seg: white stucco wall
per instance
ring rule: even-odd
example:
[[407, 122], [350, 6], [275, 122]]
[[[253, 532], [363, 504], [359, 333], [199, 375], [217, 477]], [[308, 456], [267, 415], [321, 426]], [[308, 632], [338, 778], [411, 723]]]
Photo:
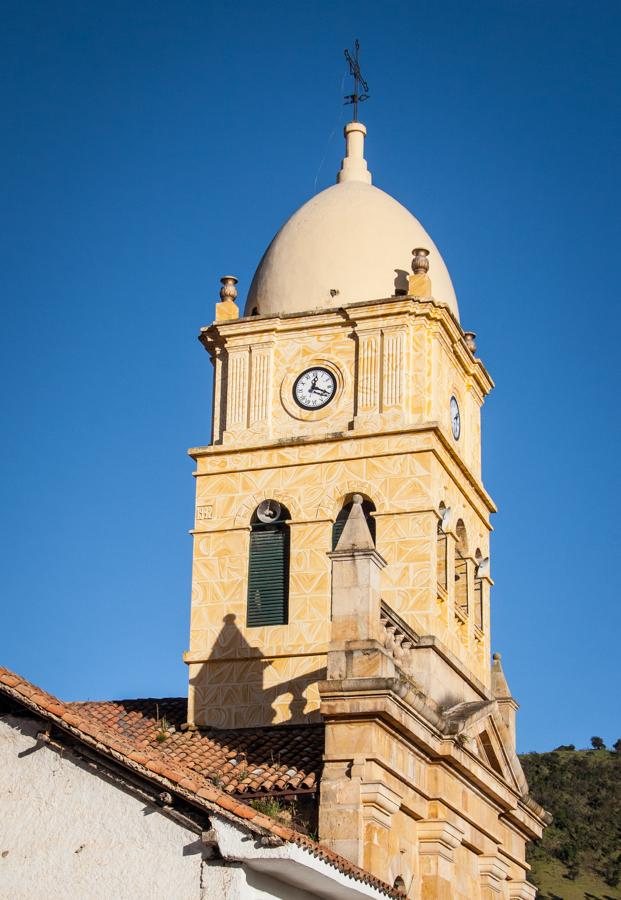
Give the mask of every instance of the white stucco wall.
[[234, 900], [292, 900], [380, 898], [380, 892], [349, 877], [296, 845], [265, 846], [246, 830], [218, 815], [209, 817], [224, 859], [206, 860], [200, 836], [170, 819], [157, 807], [134, 796], [68, 751], [61, 751], [35, 740], [41, 725], [29, 718], [0, 717], [0, 900]]
[[36, 742], [35, 735], [40, 727], [30, 719], [0, 718], [0, 900], [31, 900], [36, 897], [52, 900], [136, 900], [140, 898], [194, 900], [216, 896], [201, 887], [203, 863], [199, 836], [167, 818], [162, 813], [107, 781], [75, 759]]

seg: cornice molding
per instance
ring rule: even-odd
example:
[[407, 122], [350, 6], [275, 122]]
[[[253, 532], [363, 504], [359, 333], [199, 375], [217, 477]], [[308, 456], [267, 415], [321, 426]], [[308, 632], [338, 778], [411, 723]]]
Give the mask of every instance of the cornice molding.
[[278, 316], [252, 316], [233, 320], [217, 322], [200, 329], [199, 339], [210, 353], [212, 347], [225, 346], [228, 342], [237, 343], [236, 338], [241, 338], [242, 342], [265, 335], [288, 334], [319, 328], [323, 330], [332, 328], [336, 331], [348, 326], [356, 329], [359, 323], [368, 323], [374, 320], [389, 320], [386, 325], [393, 328], [401, 320], [405, 324], [408, 319], [422, 317], [438, 323], [445, 333], [447, 341], [464, 373], [475, 381], [484, 398], [493, 388], [494, 383], [481, 360], [473, 355], [466, 345], [463, 328], [446, 305], [429, 298], [395, 297], [348, 304], [333, 310], [311, 310], [301, 313], [291, 313]]

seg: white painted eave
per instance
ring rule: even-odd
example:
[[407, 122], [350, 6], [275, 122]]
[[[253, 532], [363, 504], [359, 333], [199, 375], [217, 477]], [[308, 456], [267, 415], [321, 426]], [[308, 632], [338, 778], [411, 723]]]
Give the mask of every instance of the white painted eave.
[[214, 814], [210, 817], [213, 830], [216, 834], [219, 851], [224, 859], [241, 863], [249, 868], [307, 892], [319, 898], [333, 898], [337, 900], [353, 900], [364, 897], [385, 900], [387, 893], [346, 874], [305, 848], [291, 842], [284, 842], [277, 846], [264, 846], [259, 838], [221, 816]]

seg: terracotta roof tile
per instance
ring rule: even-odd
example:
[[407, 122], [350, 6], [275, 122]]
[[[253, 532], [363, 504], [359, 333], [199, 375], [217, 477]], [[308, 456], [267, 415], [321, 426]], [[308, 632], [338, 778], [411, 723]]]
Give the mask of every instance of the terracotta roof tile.
[[[388, 896], [396, 898], [401, 896], [396, 890], [317, 842], [260, 812], [242, 801], [243, 793], [254, 785], [264, 793], [275, 785], [281, 789], [293, 790], [296, 784], [316, 784], [321, 771], [324, 735], [323, 726], [273, 726], [269, 728], [232, 731], [181, 731], [180, 726], [185, 723], [186, 701], [178, 698], [101, 702], [64, 703], [6, 669], [0, 666], [0, 693], [26, 698], [24, 703], [39, 714], [55, 717], [60, 726], [69, 726], [84, 742], [95, 741], [100, 752], [112, 751], [135, 767], [141, 766], [145, 778], [151, 772], [220, 810], [245, 820], [285, 841], [297, 844], [346, 875], [371, 886]], [[232, 762], [229, 787], [238, 795], [234, 797], [217, 787], [213, 780], [219, 780], [227, 759]], [[156, 735], [162, 733], [163, 717], [174, 730], [162, 741], [158, 743]], [[258, 772], [253, 780], [248, 777], [248, 769]]]
[[69, 712], [64, 712], [62, 716], [63, 721], [68, 724], [76, 727], [80, 725], [82, 721], [80, 717], [76, 715]]
[[[316, 786], [321, 771], [324, 746], [324, 729], [322, 725], [293, 726], [232, 730], [203, 729], [181, 731], [187, 717], [187, 701], [183, 698], [155, 699], [71, 703], [66, 706], [95, 725], [130, 741], [135, 748], [145, 749], [170, 763], [180, 764], [206, 779], [213, 780], [228, 793], [235, 794], [290, 791], [295, 789], [308, 790]], [[167, 735], [158, 742], [157, 734]], [[165, 725], [173, 731], [163, 731]]]

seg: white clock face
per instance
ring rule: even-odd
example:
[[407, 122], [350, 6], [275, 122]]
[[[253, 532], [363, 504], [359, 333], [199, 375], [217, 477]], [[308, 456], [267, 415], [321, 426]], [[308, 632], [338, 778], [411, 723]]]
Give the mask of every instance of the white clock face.
[[301, 373], [297, 378], [293, 387], [293, 396], [297, 404], [304, 409], [315, 410], [325, 407], [334, 397], [336, 390], [336, 378], [328, 369], [321, 367], [312, 367]]
[[456, 398], [452, 395], [450, 402], [450, 410], [452, 434], [455, 440], [458, 440], [460, 436], [461, 428], [460, 410]]

